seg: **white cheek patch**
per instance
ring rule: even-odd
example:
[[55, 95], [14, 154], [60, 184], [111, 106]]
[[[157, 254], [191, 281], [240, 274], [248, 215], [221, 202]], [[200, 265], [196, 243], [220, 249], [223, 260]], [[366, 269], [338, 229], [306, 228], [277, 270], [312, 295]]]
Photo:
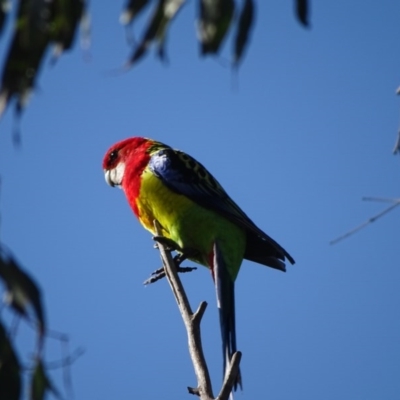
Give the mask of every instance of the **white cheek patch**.
[[116, 167], [112, 169], [105, 172], [105, 178], [108, 184], [119, 187], [121, 186], [125, 170], [125, 164], [124, 162], [120, 162]]

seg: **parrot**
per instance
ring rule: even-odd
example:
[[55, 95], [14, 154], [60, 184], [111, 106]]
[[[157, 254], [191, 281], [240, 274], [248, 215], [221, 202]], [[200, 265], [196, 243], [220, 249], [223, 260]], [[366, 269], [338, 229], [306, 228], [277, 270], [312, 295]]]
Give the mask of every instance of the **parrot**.
[[[158, 221], [163, 236], [176, 244], [176, 250], [192, 261], [210, 269], [216, 290], [223, 350], [223, 370], [225, 375], [231, 358], [237, 350], [235, 312], [235, 283], [243, 258], [282, 271], [286, 271], [285, 262], [296, 263], [291, 255], [252, 221], [230, 197], [220, 184], [202, 164], [187, 154], [155, 140], [142, 137], [131, 137], [115, 144], [107, 151], [103, 160], [103, 168], [106, 182], [112, 187], [119, 187], [123, 190], [130, 206], [144, 228], [156, 235], [154, 220]], [[238, 386], [243, 387], [240, 370], [233, 386], [236, 391]]]

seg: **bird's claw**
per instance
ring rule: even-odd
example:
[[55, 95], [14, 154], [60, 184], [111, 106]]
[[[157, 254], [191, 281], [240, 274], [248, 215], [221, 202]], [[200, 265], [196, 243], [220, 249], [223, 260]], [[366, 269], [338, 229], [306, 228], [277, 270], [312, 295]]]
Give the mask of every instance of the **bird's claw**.
[[184, 260], [188, 258], [186, 255], [186, 253], [181, 253], [177, 254], [177, 255], [173, 257], [173, 259], [176, 265], [176, 266], [180, 267], [179, 266]]
[[165, 273], [164, 271], [158, 274], [157, 275], [155, 270], [148, 279], [143, 282], [144, 285], [146, 286], [150, 284], [154, 283], [159, 280], [165, 277]]
[[178, 267], [184, 260], [191, 258], [195, 258], [198, 254], [196, 250], [189, 248], [181, 248], [176, 242], [169, 238], [162, 236], [157, 235], [153, 236], [153, 240], [157, 243], [153, 246], [159, 249], [158, 242], [166, 247], [166, 251], [175, 251], [179, 253], [173, 259]]
[[164, 267], [162, 267], [156, 270], [151, 273], [151, 276], [159, 275], [160, 274], [165, 273]]
[[[183, 273], [190, 272], [197, 269], [196, 267], [181, 267], [180, 264], [185, 260], [196, 255], [198, 253], [192, 249], [182, 249], [176, 242], [169, 238], [163, 236], [157, 235], [152, 237], [155, 242], [154, 248], [159, 248], [158, 244], [162, 244], [168, 252], [175, 251], [179, 253], [173, 258], [177, 273]], [[163, 267], [162, 267], [152, 272], [150, 277], [144, 282], [144, 286], [145, 285], [151, 284], [165, 277], [165, 271]]]
[[198, 269], [196, 268], [198, 267], [182, 267], [178, 266], [177, 268], [177, 272], [180, 273], [184, 273], [191, 272]]
[[186, 249], [182, 249], [174, 258], [174, 261], [178, 267], [183, 261], [185, 261], [186, 259], [190, 259], [192, 258], [196, 259], [199, 255], [198, 251], [195, 250], [190, 248], [184, 248]]
[[183, 252], [183, 251], [179, 245], [176, 242], [169, 238], [163, 237], [165, 236], [155, 235], [157, 236], [153, 236], [153, 239], [156, 243], [156, 248], [158, 248], [158, 246], [157, 244], [159, 243], [165, 246], [167, 251], [174, 251]]
[[[151, 275], [143, 284], [146, 285], [154, 283], [159, 280], [165, 277], [165, 271], [163, 267], [152, 272]], [[183, 267], [177, 266], [176, 269], [178, 273], [185, 273], [190, 272], [197, 269], [197, 267]]]
[[164, 267], [161, 267], [151, 273], [151, 276], [146, 280], [145, 280], [143, 284], [146, 285], [153, 283], [165, 277], [165, 272]]

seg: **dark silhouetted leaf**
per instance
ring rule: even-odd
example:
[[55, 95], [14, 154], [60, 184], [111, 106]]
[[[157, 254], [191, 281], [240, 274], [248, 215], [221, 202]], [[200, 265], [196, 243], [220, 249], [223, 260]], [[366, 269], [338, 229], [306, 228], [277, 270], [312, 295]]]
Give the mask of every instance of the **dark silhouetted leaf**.
[[214, 54], [218, 52], [221, 44], [227, 33], [233, 18], [235, 4], [233, 0], [200, 0], [200, 12], [198, 24], [198, 33], [201, 46], [201, 55], [210, 54]]
[[42, 362], [40, 359], [38, 359], [32, 377], [30, 387], [30, 400], [44, 400], [46, 392], [50, 391], [56, 398], [61, 398], [59, 393], [54, 386], [47, 375]]
[[158, 53], [163, 59], [165, 56], [165, 47], [164, 49], [166, 33], [168, 26], [172, 20], [184, 3], [184, 0], [160, 0], [157, 5], [152, 16], [143, 38], [135, 50], [127, 65], [131, 66], [139, 60], [148, 50], [153, 41], [158, 41], [159, 45], [159, 49]]
[[21, 384], [20, 365], [16, 354], [11, 343], [8, 338], [6, 331], [0, 320], [0, 399], [9, 400], [16, 400], [20, 399], [21, 391]]
[[397, 154], [399, 153], [400, 155], [400, 131], [399, 129], [397, 138], [394, 149], [393, 150], [393, 154]]
[[248, 44], [250, 31], [253, 24], [254, 16], [254, 4], [253, 0], [244, 0], [244, 4], [240, 14], [234, 46], [234, 65], [238, 65], [238, 64], [242, 58], [244, 50]]
[[49, 26], [49, 32], [50, 38], [55, 44], [56, 48], [55, 53], [58, 57], [62, 52], [70, 49], [73, 43], [76, 33], [78, 25], [83, 15], [85, 8], [85, 4], [83, 0], [55, 0], [52, 4], [52, 11], [51, 9], [52, 16], [51, 23]]
[[14, 258], [9, 255], [5, 254], [4, 249], [0, 248], [0, 278], [2, 278], [5, 284], [7, 290], [7, 294], [6, 298], [14, 310], [22, 316], [27, 317], [29, 312], [29, 307], [32, 307], [34, 313], [38, 324], [40, 344], [41, 344], [44, 336], [45, 326], [44, 313], [42, 305], [40, 289], [33, 279], [25, 272], [20, 268]]
[[47, 48], [53, 41], [56, 45], [58, 54], [71, 47], [77, 26], [84, 9], [84, 0], [20, 0], [18, 9], [14, 32], [2, 72], [0, 95], [0, 118], [12, 98], [16, 97], [16, 111], [19, 116], [27, 102], [30, 92], [34, 89], [36, 80]]
[[0, 0], [0, 35], [2, 34], [4, 27], [7, 15], [8, 15], [10, 8], [10, 0]]
[[310, 26], [309, 25], [309, 19], [308, 21], [309, 15], [309, 5], [308, 0], [295, 0], [296, 2], [296, 15], [300, 23], [306, 27]]
[[166, 61], [166, 53], [165, 48], [167, 33], [167, 29], [169, 25], [172, 20], [176, 15], [181, 8], [185, 1], [186, 0], [176, 0], [172, 1], [166, 1], [165, 4], [164, 17], [160, 25], [156, 35], [156, 39], [158, 43], [158, 49], [157, 53], [161, 60]]
[[145, 6], [149, 4], [149, 0], [128, 0], [124, 9], [120, 17], [120, 22], [124, 25], [132, 23], [133, 20], [137, 17], [140, 12], [144, 10]]
[[8, 104], [9, 100], [15, 95], [17, 98], [17, 112], [20, 113], [27, 101], [34, 84], [48, 41], [48, 36], [46, 32], [46, 28], [49, 22], [50, 12], [50, 3], [43, 0], [37, 2], [34, 8], [31, 1], [27, 0], [20, 0], [16, 24], [16, 28], [6, 60], [1, 80], [0, 103], [0, 116]]

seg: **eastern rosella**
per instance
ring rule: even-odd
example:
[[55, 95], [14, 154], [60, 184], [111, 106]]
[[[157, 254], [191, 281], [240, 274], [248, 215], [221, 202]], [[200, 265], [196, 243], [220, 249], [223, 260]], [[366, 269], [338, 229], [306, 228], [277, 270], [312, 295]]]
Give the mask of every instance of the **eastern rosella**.
[[[188, 251], [189, 259], [210, 268], [217, 290], [217, 301], [219, 309], [223, 350], [224, 372], [228, 362], [236, 351], [234, 283], [244, 258], [285, 272], [285, 259], [293, 264], [294, 260], [281, 246], [256, 226], [229, 196], [213, 176], [197, 161], [185, 153], [153, 140], [140, 137], [134, 137], [122, 141], [112, 146], [107, 152], [103, 161], [103, 167], [108, 185], [122, 188], [134, 213], [145, 228], [155, 235], [154, 220], [158, 220], [162, 230], [162, 235], [174, 241], [184, 252]], [[239, 375], [236, 383], [241, 383]]]

